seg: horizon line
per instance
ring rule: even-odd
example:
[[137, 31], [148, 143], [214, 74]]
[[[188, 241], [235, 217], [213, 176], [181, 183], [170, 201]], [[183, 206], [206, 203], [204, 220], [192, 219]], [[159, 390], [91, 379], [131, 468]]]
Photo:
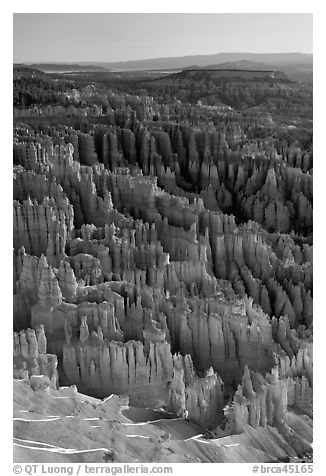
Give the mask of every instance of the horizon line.
[[37, 63], [60, 64], [67, 64], [92, 63], [96, 62], [101, 63], [123, 63], [128, 62], [147, 61], [163, 59], [184, 58], [189, 57], [208, 56], [212, 56], [222, 54], [233, 54], [237, 53], [239, 54], [262, 55], [293, 54], [308, 55], [313, 56], [313, 53], [310, 53], [298, 51], [288, 51], [266, 52], [235, 51], [222, 51], [224, 52], [201, 54], [191, 54], [187, 55], [169, 56], [151, 57], [135, 59], [119, 60], [106, 60], [102, 59], [94, 60], [57, 60], [53, 61], [49, 60], [13, 60], [13, 63], [30, 64]]

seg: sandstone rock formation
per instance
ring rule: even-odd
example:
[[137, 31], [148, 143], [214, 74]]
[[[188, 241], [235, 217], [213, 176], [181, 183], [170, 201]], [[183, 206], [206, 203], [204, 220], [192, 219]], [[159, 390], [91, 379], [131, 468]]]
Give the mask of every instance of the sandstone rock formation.
[[[308, 134], [302, 129], [302, 138], [294, 131], [295, 140], [274, 122], [272, 114], [301, 114], [299, 100], [310, 102], [310, 90], [294, 85], [278, 75], [274, 78], [248, 72], [242, 77], [231, 75], [226, 83], [222, 73], [204, 74], [200, 83], [198, 70], [151, 81], [133, 94], [122, 92], [122, 86], [112, 89], [96, 83], [76, 88], [78, 99], [66, 104], [40, 104], [14, 112], [14, 250], [13, 263], [14, 317], [14, 377], [21, 380], [41, 375], [48, 376], [52, 385], [76, 385], [79, 392], [100, 398], [128, 394], [130, 406], [167, 410], [221, 437], [275, 427], [296, 454], [307, 450], [305, 439], [291, 432], [292, 408], [312, 417], [312, 362], [313, 279], [312, 268], [312, 188], [313, 156]], [[262, 103], [269, 105], [271, 113], [262, 113]], [[198, 89], [188, 89], [190, 77]]]
[[58, 381], [57, 363], [58, 364], [57, 356], [52, 354], [47, 354], [47, 342], [43, 326], [41, 325], [35, 329], [20, 330], [19, 333], [14, 332], [13, 337], [13, 354], [14, 378], [23, 379], [27, 379], [36, 376], [49, 376], [51, 387], [56, 388]]

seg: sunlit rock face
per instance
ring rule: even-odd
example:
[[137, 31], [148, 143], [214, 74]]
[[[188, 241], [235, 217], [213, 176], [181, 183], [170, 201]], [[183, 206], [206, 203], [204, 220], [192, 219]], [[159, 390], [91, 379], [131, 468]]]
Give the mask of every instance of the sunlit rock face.
[[53, 388], [56, 388], [58, 384], [58, 378], [57, 365], [58, 363], [57, 356], [52, 354], [47, 353], [47, 342], [44, 328], [41, 324], [36, 330], [32, 329], [22, 330], [18, 333], [15, 332], [13, 336], [13, 354], [14, 378], [23, 379], [39, 376], [49, 376], [50, 384]]
[[190, 71], [139, 84], [133, 94], [114, 91], [96, 83], [76, 88], [80, 102], [62, 105], [44, 104], [17, 108], [14, 115], [13, 244], [14, 378], [28, 381], [45, 375], [54, 389], [60, 385], [76, 385], [79, 392], [101, 399], [113, 394], [129, 396], [129, 406], [166, 410], [214, 436], [246, 435], [248, 431], [278, 431], [294, 455], [303, 454], [309, 446], [298, 425], [292, 428], [295, 412], [312, 417], [312, 361], [313, 280], [312, 267], [312, 193], [313, 151], [306, 125], [301, 132], [279, 126], [278, 114], [310, 116], [311, 91], [289, 81], [282, 74], [231, 72], [225, 81], [225, 72]]

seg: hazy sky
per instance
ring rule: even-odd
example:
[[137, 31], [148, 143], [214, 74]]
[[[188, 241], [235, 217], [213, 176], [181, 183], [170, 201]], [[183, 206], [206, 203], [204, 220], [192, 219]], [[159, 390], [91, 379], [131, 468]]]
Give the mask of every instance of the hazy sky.
[[225, 14], [211, 13], [177, 14], [105, 13], [101, 14], [63, 13], [14, 13], [14, 62], [107, 61], [118, 61], [159, 57], [201, 54], [212, 54], [222, 52], [251, 52], [255, 53], [294, 52], [312, 53], [312, 14], [287, 13], [273, 14], [265, 13], [249, 14]]

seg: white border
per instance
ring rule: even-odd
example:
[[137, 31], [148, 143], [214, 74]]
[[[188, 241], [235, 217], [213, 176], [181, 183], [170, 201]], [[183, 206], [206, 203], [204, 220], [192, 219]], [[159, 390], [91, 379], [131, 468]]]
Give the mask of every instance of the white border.
[[[243, 2], [230, 0], [222, 4], [216, 1], [182, 2], [167, 0], [163, 2], [145, 1], [103, 2], [87, 2], [83, 1], [73, 2], [58, 0], [54, 2], [35, 1], [29, 2], [24, 1], [7, 2], [1, 5], [1, 86], [2, 100], [1, 104], [2, 134], [0, 189], [1, 193], [1, 288], [2, 321], [1, 326], [1, 374], [2, 380], [1, 407], [3, 411], [1, 449], [6, 458], [4, 474], [12, 474], [12, 423], [11, 419], [12, 399], [11, 389], [12, 369], [11, 357], [12, 353], [11, 335], [12, 323], [12, 226], [11, 211], [12, 189], [12, 59], [13, 55], [12, 38], [13, 33], [12, 22], [12, 12], [22, 12], [99, 13], [185, 13], [206, 12], [226, 13], [314, 13], [314, 148], [315, 152], [314, 215], [314, 242], [317, 259], [314, 284], [315, 303], [314, 307], [315, 335], [314, 340], [316, 373], [314, 395], [315, 422], [314, 463], [314, 474], [322, 474], [322, 459], [325, 451], [323, 442], [325, 430], [323, 423], [325, 416], [325, 377], [324, 373], [325, 323], [323, 296], [325, 292], [325, 226], [326, 213], [325, 204], [326, 157], [325, 132], [326, 123], [325, 112], [325, 97], [326, 79], [324, 65], [326, 57], [323, 45], [326, 44], [324, 36], [326, 22], [324, 14], [323, 2], [298, 0], [294, 1], [274, 0], [273, 2], [249, 1]], [[231, 474], [236, 471], [245, 474], [251, 473], [248, 467], [233, 465], [220, 465], [217, 470], [225, 474]], [[187, 465], [186, 471], [202, 470], [197, 466]]]

